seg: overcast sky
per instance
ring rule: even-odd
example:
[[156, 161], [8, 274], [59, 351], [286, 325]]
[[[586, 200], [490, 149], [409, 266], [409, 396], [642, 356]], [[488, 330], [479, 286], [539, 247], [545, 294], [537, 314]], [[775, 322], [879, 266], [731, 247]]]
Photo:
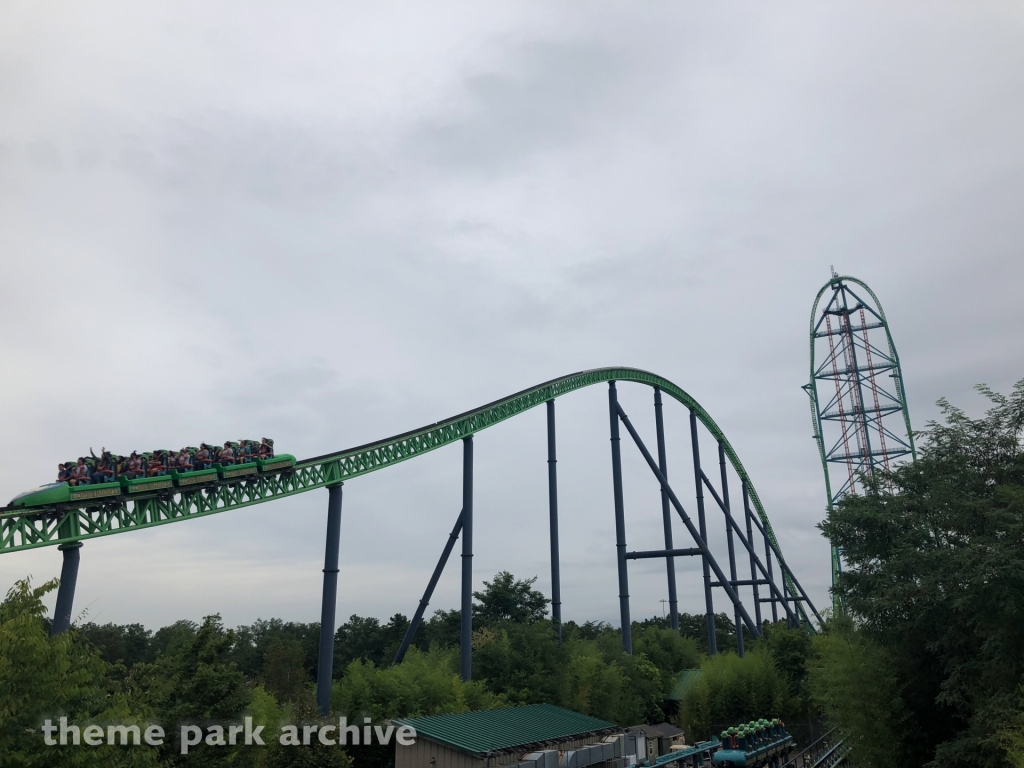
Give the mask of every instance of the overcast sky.
[[[809, 308], [831, 267], [869, 282], [884, 304], [902, 360], [912, 420], [922, 429], [942, 395], [980, 414], [976, 382], [1006, 390], [1023, 375], [1024, 7], [1019, 3], [252, 3], [6, 3], [0, 9], [0, 499], [53, 479], [56, 463], [104, 446], [117, 452], [268, 435], [299, 458], [345, 448], [430, 423], [559, 375], [590, 367], [629, 365], [660, 373], [690, 392], [722, 426], [752, 476], [793, 568], [820, 608], [828, 602], [829, 548], [816, 529], [826, 501], [806, 397]], [[219, 612], [230, 625], [273, 616], [318, 621], [327, 493], [320, 491], [249, 509], [84, 543], [75, 609], [90, 620], [159, 624]], [[461, 449], [454, 446], [345, 485], [338, 616], [411, 614], [459, 509]], [[618, 620], [606, 390], [599, 386], [558, 400], [564, 618]], [[549, 591], [544, 416], [541, 408], [476, 437], [476, 582], [505, 568]], [[657, 548], [662, 525], [654, 480], [626, 446], [627, 537], [631, 549]], [[0, 556], [0, 586], [59, 575], [60, 552], [48, 548]], [[663, 563], [643, 560], [630, 566], [634, 617], [662, 613]], [[683, 474], [686, 412], [669, 407], [670, 464], [692, 495], [692, 479]], [[649, 389], [623, 385], [623, 402], [647, 436], [653, 431]], [[697, 563], [680, 564], [681, 610], [703, 610]], [[457, 608], [459, 578], [453, 560], [431, 608]]]

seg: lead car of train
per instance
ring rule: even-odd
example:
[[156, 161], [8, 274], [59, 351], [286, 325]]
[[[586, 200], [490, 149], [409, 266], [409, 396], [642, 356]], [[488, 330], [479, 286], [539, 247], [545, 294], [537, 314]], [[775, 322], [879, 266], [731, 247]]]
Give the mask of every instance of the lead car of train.
[[780, 719], [752, 721], [743, 725], [729, 728], [721, 734], [722, 748], [713, 754], [713, 763], [716, 768], [746, 768], [754, 766], [768, 768], [781, 766], [794, 747], [794, 741]]
[[132, 479], [122, 476], [112, 481], [72, 486], [67, 482], [58, 482], [44, 485], [16, 496], [9, 504], [9, 508], [29, 509], [50, 507], [59, 504], [89, 501], [121, 496], [135, 496], [140, 494], [172, 492], [176, 489], [187, 490], [198, 489], [210, 484], [241, 481], [265, 474], [277, 474], [289, 471], [296, 463], [295, 457], [289, 454], [277, 454], [267, 458], [248, 457], [234, 464], [213, 463], [209, 468], [184, 471], [169, 467], [159, 475]]

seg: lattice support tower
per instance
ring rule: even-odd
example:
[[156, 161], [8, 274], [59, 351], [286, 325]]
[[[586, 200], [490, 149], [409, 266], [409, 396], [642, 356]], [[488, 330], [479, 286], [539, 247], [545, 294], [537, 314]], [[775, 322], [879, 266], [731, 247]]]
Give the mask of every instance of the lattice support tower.
[[[813, 428], [823, 467], [829, 514], [840, 498], [849, 494], [862, 494], [869, 491], [865, 484], [879, 469], [890, 470], [901, 460], [914, 460], [916, 455], [900, 363], [886, 317], [878, 298], [865, 282], [853, 277], [838, 275], [833, 271], [831, 280], [817, 293], [810, 318], [810, 381], [804, 388], [810, 397]], [[833, 545], [831, 553], [833, 588], [842, 570], [842, 552]], [[839, 610], [838, 598], [833, 597], [834, 609]]]

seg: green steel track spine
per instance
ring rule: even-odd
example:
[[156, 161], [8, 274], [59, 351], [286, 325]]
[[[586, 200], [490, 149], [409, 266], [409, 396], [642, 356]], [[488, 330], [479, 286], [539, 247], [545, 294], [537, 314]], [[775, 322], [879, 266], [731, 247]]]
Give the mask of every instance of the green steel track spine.
[[[554, 379], [446, 420], [373, 443], [300, 461], [289, 471], [193, 490], [178, 489], [141, 498], [119, 497], [104, 501], [71, 503], [30, 510], [0, 508], [0, 554], [67, 543], [195, 518], [258, 504], [333, 485], [405, 461], [450, 444], [572, 391], [608, 381], [629, 381], [657, 387], [696, 413], [698, 419], [723, 446], [728, 459], [741, 480], [746, 482], [753, 507], [773, 544], [782, 552], [756, 489], [732, 446], [710, 415], [685, 391], [668, 380], [649, 372], [633, 368], [617, 367], [585, 371]], [[791, 594], [800, 594], [787, 574], [787, 581]]]

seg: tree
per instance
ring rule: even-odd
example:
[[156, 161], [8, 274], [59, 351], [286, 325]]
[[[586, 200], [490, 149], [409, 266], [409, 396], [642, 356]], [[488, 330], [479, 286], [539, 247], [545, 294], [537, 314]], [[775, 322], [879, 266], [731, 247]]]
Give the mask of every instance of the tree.
[[1018, 688], [1024, 680], [1024, 451], [1020, 442], [1024, 423], [1024, 379], [1006, 397], [980, 385], [977, 389], [993, 403], [983, 418], [975, 419], [940, 399], [943, 423], [930, 422], [919, 438], [919, 460], [864, 478], [868, 493], [844, 497], [820, 528], [842, 550], [846, 567], [835, 588], [867, 637], [889, 651], [908, 723], [895, 747], [899, 762], [910, 765], [998, 767], [1005, 764], [1006, 749], [999, 735], [1018, 713]]
[[473, 643], [473, 656], [474, 678], [485, 681], [489, 690], [506, 698], [510, 703], [518, 705], [560, 701], [564, 696], [565, 677], [562, 671], [568, 660], [567, 650], [558, 641], [553, 625], [548, 622], [516, 623], [507, 622], [494, 626], [484, 626], [474, 632]]
[[[316, 737], [307, 745], [280, 745], [278, 738], [270, 742], [266, 752], [260, 755], [263, 768], [351, 768], [353, 760], [347, 752], [336, 745], [322, 745]], [[304, 725], [337, 725], [337, 719], [321, 719], [311, 696], [307, 694], [296, 701], [292, 707], [292, 722], [300, 727]]]
[[474, 598], [480, 603], [474, 604], [473, 617], [475, 626], [493, 625], [501, 622], [528, 623], [538, 621], [546, 617], [549, 600], [541, 592], [533, 589], [533, 584], [537, 581], [537, 577], [518, 581], [509, 571], [500, 571], [491, 582], [484, 581], [484, 591], [473, 593]]
[[149, 645], [149, 661], [153, 661], [159, 655], [179, 653], [193, 641], [199, 627], [193, 621], [180, 620], [156, 631], [151, 638]]
[[263, 672], [262, 677], [266, 690], [274, 695], [279, 702], [294, 702], [299, 700], [307, 685], [309, 678], [304, 668], [304, 653], [300, 642], [291, 638], [274, 638], [264, 656]]
[[422, 631], [417, 631], [417, 638], [424, 638], [418, 645], [423, 650], [434, 647], [445, 648], [457, 647], [460, 643], [461, 637], [461, 610], [436, 610], [432, 617], [422, 625]]
[[358, 660], [351, 662], [342, 680], [334, 682], [332, 702], [337, 712], [346, 714], [351, 723], [364, 716], [371, 717], [374, 722], [381, 722], [384, 718], [413, 717], [507, 706], [507, 700], [488, 691], [484, 684], [478, 681], [463, 682], [459, 677], [457, 651], [437, 648], [424, 652], [411, 647], [402, 664], [392, 667], [378, 668], [371, 663]]
[[235, 641], [230, 651], [230, 658], [251, 681], [263, 673], [266, 656], [272, 645], [279, 643], [289, 644], [294, 640], [302, 650], [302, 664], [306, 677], [312, 680], [315, 676], [318, 661], [319, 641], [319, 622], [307, 623], [285, 622], [279, 619], [259, 619], [251, 625], [238, 627], [235, 631]]
[[1024, 685], [1020, 691], [1021, 695], [1019, 708], [1017, 714], [1000, 735], [1001, 744], [1006, 749], [1009, 761], [1014, 768], [1024, 768]]
[[95, 646], [104, 660], [110, 664], [121, 663], [129, 670], [139, 661], [152, 661], [150, 645], [152, 633], [140, 624], [117, 625], [112, 623], [101, 625], [89, 623], [77, 627], [79, 637]]
[[681, 705], [681, 721], [688, 738], [693, 741], [704, 739], [711, 735], [712, 729], [760, 718], [782, 717], [785, 713], [788, 695], [788, 687], [785, 679], [779, 672], [770, 654], [760, 649], [753, 649], [741, 658], [731, 651], [704, 658], [700, 665], [701, 674], [685, 691]]
[[661, 698], [666, 698], [671, 692], [671, 687], [679, 673], [686, 669], [696, 668], [698, 661], [698, 643], [692, 638], [684, 637], [669, 628], [652, 626], [634, 634], [634, 652], [645, 656], [658, 669], [663, 685]]
[[[251, 700], [251, 692], [244, 675], [229, 658], [235, 638], [234, 631], [224, 629], [219, 615], [206, 616], [191, 640], [179, 644], [176, 651], [163, 653], [153, 664], [137, 664], [127, 682], [139, 692], [140, 697], [157, 716], [158, 721], [167, 724], [194, 724], [202, 726], [208, 723], [239, 722]], [[188, 755], [180, 755], [175, 738], [169, 738], [160, 751], [161, 765], [237, 766], [251, 764], [256, 747], [207, 745], [203, 743], [191, 748]]]
[[755, 647], [763, 648], [772, 658], [777, 669], [787, 682], [790, 695], [790, 699], [784, 717], [792, 720], [798, 717], [803, 721], [811, 714], [812, 702], [808, 687], [808, 670], [810, 661], [814, 655], [812, 637], [804, 626], [789, 628], [784, 621], [764, 624], [763, 635]]
[[146, 726], [139, 709], [120, 683], [125, 670], [106, 663], [92, 645], [81, 640], [74, 629], [52, 638], [48, 634], [42, 597], [57, 587], [57, 580], [52, 580], [35, 589], [28, 579], [15, 583], [0, 606], [0, 752], [5, 766], [55, 765], [68, 766], [156, 766], [156, 750], [145, 745], [125, 750], [115, 746], [81, 747], [45, 744], [40, 726], [47, 717], [56, 725], [61, 715], [78, 727], [109, 721]]
[[816, 703], [829, 721], [841, 724], [846, 741], [853, 749], [852, 760], [854, 764], [882, 768], [895, 768], [899, 763], [899, 755], [892, 745], [900, 743], [905, 719], [896, 672], [891, 656], [879, 645], [855, 629], [849, 618], [842, 616], [829, 623], [824, 633], [813, 639], [815, 655], [809, 666], [809, 686]]
[[[403, 614], [397, 613], [386, 623], [382, 625], [377, 618], [371, 617], [350, 616], [349, 621], [338, 628], [335, 637], [335, 651], [334, 662], [335, 678], [340, 677], [351, 662], [357, 659], [370, 662], [378, 666], [392, 661], [409, 626], [409, 621]], [[422, 638], [422, 630], [416, 634]]]

